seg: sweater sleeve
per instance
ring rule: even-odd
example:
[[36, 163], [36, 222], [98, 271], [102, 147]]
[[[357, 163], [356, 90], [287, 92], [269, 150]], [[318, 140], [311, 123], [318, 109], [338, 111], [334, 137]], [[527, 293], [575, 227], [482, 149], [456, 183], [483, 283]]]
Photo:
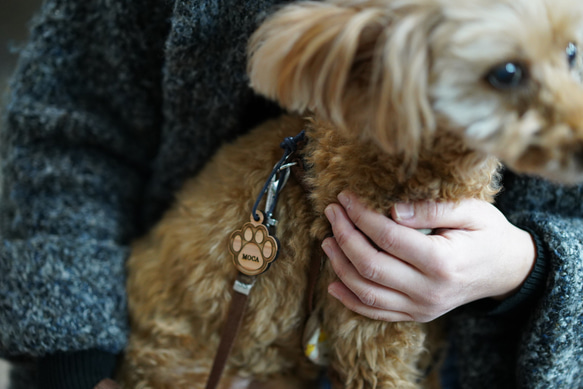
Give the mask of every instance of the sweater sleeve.
[[89, 349], [117, 352], [123, 348], [127, 334], [124, 262], [128, 252], [127, 243], [139, 230], [141, 194], [149, 174], [149, 161], [155, 153], [161, 119], [160, 80], [163, 44], [167, 33], [167, 2], [107, 2], [95, 0], [48, 0], [32, 24], [30, 41], [21, 53], [19, 64], [12, 80], [0, 135], [2, 176], [0, 208], [0, 355], [44, 355], [48, 353]]
[[530, 232], [538, 242], [539, 250], [543, 250], [546, 263], [546, 276], [523, 329], [518, 351], [518, 381], [520, 387], [531, 388], [557, 387], [559, 376], [561, 387], [583, 387], [583, 377], [580, 362], [583, 357], [583, 334], [581, 324], [583, 311], [583, 186], [566, 186], [554, 185], [543, 180], [506, 173], [505, 192], [499, 201], [500, 208], [514, 224]]
[[523, 286], [521, 301], [503, 314], [477, 314], [473, 312], [462, 312], [453, 322], [461, 385], [465, 388], [520, 388], [539, 389], [555, 387], [568, 388], [583, 387], [583, 377], [580, 362], [583, 357], [583, 336], [581, 322], [583, 315], [583, 209], [583, 186], [558, 186], [541, 179], [505, 172], [504, 190], [497, 199], [498, 206], [511, 222], [529, 232], [535, 238], [538, 254], [544, 257], [544, 268], [535, 268], [537, 274], [531, 277], [531, 284]]

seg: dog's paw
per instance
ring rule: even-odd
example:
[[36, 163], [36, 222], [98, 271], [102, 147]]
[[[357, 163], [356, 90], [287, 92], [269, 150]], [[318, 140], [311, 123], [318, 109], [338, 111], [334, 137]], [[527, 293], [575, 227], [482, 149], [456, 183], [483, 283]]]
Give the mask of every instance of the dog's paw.
[[262, 224], [262, 219], [256, 222], [252, 217], [250, 222], [246, 223], [242, 228], [233, 232], [230, 239], [229, 250], [233, 256], [233, 260], [238, 270], [247, 275], [256, 275], [264, 272], [272, 261], [277, 257], [278, 249], [278, 243], [276, 239], [270, 235], [266, 226]]

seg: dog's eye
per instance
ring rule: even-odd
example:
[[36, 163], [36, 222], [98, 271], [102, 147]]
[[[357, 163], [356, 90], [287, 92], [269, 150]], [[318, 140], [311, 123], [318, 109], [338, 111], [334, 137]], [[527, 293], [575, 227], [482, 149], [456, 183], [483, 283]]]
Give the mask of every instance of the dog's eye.
[[577, 46], [573, 43], [571, 43], [573, 42], [569, 43], [566, 49], [566, 53], [568, 61], [570, 67], [573, 67], [577, 58], [578, 52]]
[[523, 65], [517, 63], [510, 62], [494, 66], [486, 76], [486, 80], [494, 87], [498, 89], [507, 89], [516, 87], [522, 84], [526, 76], [526, 71]]

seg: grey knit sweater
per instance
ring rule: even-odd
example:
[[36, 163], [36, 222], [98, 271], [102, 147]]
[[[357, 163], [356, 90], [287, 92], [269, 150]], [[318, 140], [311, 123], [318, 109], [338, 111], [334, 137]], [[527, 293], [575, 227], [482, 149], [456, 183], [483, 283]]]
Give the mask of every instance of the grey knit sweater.
[[[245, 77], [245, 43], [264, 13], [272, 9], [277, 0], [233, 1], [170, 0], [116, 1], [90, 0], [47, 0], [33, 24], [30, 43], [22, 50], [20, 63], [11, 83], [1, 134], [2, 194], [0, 205], [0, 354], [7, 356], [23, 355], [40, 356], [57, 351], [96, 349], [115, 353], [123, 350], [128, 331], [124, 289], [124, 262], [128, 252], [128, 242], [155, 222], [185, 178], [193, 175], [221, 144], [279, 110], [252, 94]], [[540, 180], [507, 174], [499, 205], [511, 221], [535, 235], [541, 260], [537, 272], [523, 289], [526, 301], [512, 303], [511, 308], [472, 306], [460, 309], [450, 324], [463, 388], [583, 388], [583, 247], [583, 194], [580, 188], [557, 187]]]

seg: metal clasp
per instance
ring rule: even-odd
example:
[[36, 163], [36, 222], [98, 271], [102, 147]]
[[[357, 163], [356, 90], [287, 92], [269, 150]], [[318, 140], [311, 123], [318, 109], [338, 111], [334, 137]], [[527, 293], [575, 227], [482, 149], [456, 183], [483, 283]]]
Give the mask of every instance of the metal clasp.
[[233, 287], [234, 291], [247, 296], [250, 292], [254, 285], [255, 281], [256, 280], [254, 280], [249, 283], [244, 282], [237, 279], [234, 283]]
[[296, 162], [291, 162], [282, 165], [273, 176], [270, 183], [267, 188], [267, 194], [265, 206], [265, 225], [268, 227], [272, 226], [276, 226], [278, 222], [274, 217], [273, 219], [274, 204], [277, 199], [279, 193], [284, 187], [287, 183], [291, 172], [290, 168], [298, 163]]

